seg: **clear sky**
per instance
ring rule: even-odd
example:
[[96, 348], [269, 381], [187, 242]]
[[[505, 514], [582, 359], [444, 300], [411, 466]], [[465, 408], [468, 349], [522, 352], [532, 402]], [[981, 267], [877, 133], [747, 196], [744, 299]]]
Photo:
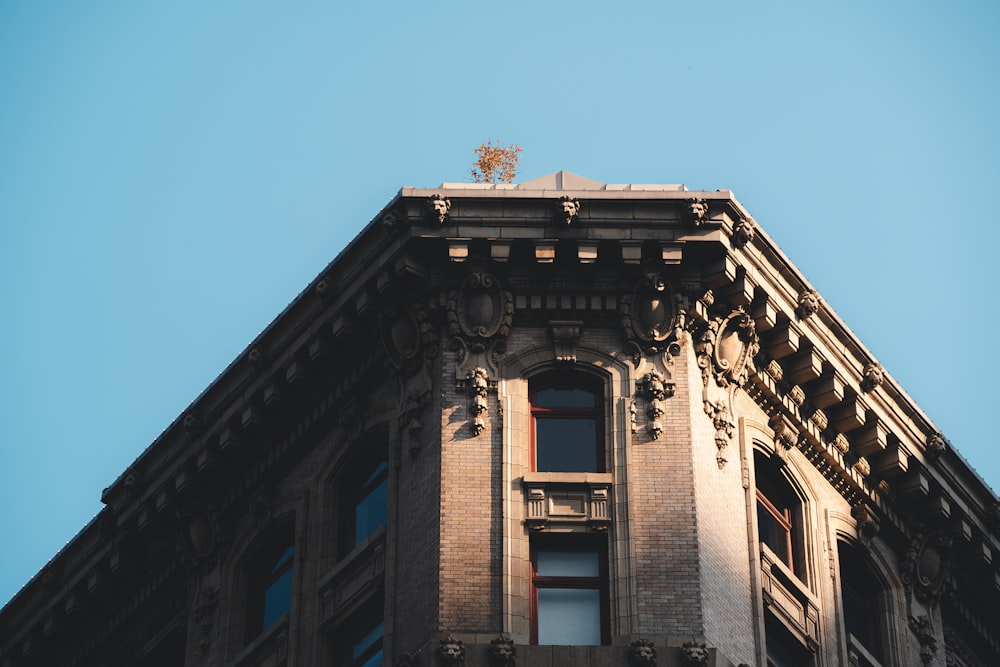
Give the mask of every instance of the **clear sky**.
[[607, 183], [684, 183], [692, 189], [730, 188], [833, 308], [989, 484], [1000, 489], [992, 375], [999, 336], [994, 254], [1000, 238], [992, 197], [1000, 180], [1000, 5], [995, 0], [771, 2], [457, 2], [63, 1], [0, 1], [0, 511], [0, 605], [10, 598], [99, 511], [101, 493], [404, 185], [427, 187], [467, 179], [475, 147], [489, 138], [522, 145], [521, 181], [563, 169]]

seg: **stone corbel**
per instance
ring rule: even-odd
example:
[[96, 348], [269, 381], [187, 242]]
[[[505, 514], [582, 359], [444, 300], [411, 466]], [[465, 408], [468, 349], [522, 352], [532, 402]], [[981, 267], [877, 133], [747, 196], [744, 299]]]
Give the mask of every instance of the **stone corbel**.
[[525, 523], [530, 530], [541, 530], [547, 523], [547, 515], [545, 485], [528, 485], [526, 490], [527, 502], [527, 515]]
[[768, 426], [774, 432], [774, 437], [775, 451], [781, 460], [785, 461], [789, 450], [796, 447], [799, 439], [799, 432], [792, 424], [790, 420], [779, 414], [775, 414], [769, 420]]
[[873, 509], [863, 502], [860, 502], [852, 508], [851, 512], [852, 516], [855, 520], [859, 537], [862, 543], [866, 545], [870, 544], [872, 538], [878, 533], [880, 526], [879, 520]]
[[550, 329], [553, 337], [555, 360], [562, 362], [569, 362], [573, 363], [577, 361], [576, 349], [581, 335], [582, 321], [550, 321]]
[[591, 530], [602, 532], [607, 531], [610, 524], [609, 497], [609, 488], [604, 485], [594, 485], [590, 487], [589, 512], [589, 519], [588, 523]]

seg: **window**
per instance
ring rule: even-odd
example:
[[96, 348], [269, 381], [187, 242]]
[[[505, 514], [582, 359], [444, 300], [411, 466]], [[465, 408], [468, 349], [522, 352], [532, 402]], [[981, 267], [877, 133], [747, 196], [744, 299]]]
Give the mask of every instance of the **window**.
[[597, 645], [610, 643], [607, 604], [607, 557], [604, 542], [576, 539], [568, 540], [566, 535], [556, 540], [533, 540], [531, 554], [532, 580], [531, 614], [532, 618], [531, 643], [543, 645]]
[[592, 377], [576, 374], [549, 374], [530, 381], [529, 390], [531, 405], [533, 470], [541, 472], [605, 472], [602, 391], [600, 381]]
[[340, 626], [334, 630], [336, 665], [346, 667], [380, 667], [383, 662], [383, 649], [384, 625], [382, 604], [380, 598], [366, 603]]
[[384, 451], [378, 455], [366, 457], [350, 468], [342, 478], [344, 480], [341, 498], [342, 510], [341, 514], [340, 549], [341, 556], [348, 553], [366, 540], [379, 528], [385, 525], [387, 517], [388, 481], [388, 467]]
[[838, 543], [844, 628], [846, 633], [849, 652], [860, 665], [874, 665], [883, 659], [882, 653], [880, 600], [882, 587], [861, 555], [852, 547], [843, 543]]
[[271, 537], [251, 558], [249, 563], [247, 641], [251, 640], [269, 628], [291, 609], [293, 582], [294, 548], [294, 528], [290, 525], [275, 532]]
[[788, 483], [771, 462], [758, 452], [755, 452], [757, 515], [757, 521], [759, 538], [792, 572], [801, 577], [802, 572], [798, 521], [799, 501]]

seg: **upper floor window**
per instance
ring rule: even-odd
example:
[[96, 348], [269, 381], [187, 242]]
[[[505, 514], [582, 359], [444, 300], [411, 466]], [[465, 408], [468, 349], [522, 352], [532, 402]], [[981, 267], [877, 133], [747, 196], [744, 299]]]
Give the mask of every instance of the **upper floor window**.
[[567, 535], [555, 539], [533, 540], [531, 552], [532, 582], [531, 619], [532, 643], [543, 645], [599, 645], [608, 642], [610, 636], [607, 607], [608, 591], [608, 574], [606, 548], [602, 541], [568, 539]]
[[859, 665], [867, 666], [876, 665], [883, 660], [880, 600], [882, 587], [861, 555], [852, 547], [843, 543], [838, 543], [844, 628], [846, 633], [849, 653]]
[[529, 381], [529, 394], [531, 405], [532, 439], [532, 470], [542, 472], [605, 472], [605, 461], [603, 415], [604, 411], [600, 381], [594, 377], [578, 374], [560, 374], [544, 374]]
[[342, 476], [340, 503], [341, 507], [340, 536], [340, 549], [341, 555], [348, 553], [367, 539], [387, 522], [388, 480], [388, 468], [384, 446], [380, 447], [356, 460]]
[[803, 566], [799, 510], [800, 502], [789, 484], [771, 462], [758, 452], [755, 452], [757, 519], [759, 539], [794, 573], [801, 578], [803, 571]]
[[270, 537], [251, 557], [248, 563], [248, 595], [247, 641], [250, 640], [269, 628], [291, 609], [293, 584], [294, 548], [294, 527], [290, 524], [274, 532]]

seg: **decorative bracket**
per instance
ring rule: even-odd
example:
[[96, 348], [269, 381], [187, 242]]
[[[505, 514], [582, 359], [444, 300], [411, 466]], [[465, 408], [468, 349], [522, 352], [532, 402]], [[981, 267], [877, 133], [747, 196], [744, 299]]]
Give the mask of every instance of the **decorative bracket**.
[[576, 350], [581, 334], [582, 322], [578, 321], [550, 321], [550, 327], [553, 337], [555, 357], [557, 361], [564, 362], [577, 362], [577, 357]]

